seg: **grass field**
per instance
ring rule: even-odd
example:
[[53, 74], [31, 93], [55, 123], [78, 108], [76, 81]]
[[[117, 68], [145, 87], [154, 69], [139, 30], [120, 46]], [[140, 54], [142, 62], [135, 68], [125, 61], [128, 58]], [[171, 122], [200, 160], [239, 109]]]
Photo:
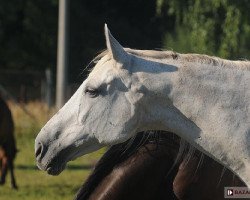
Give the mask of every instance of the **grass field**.
[[95, 163], [104, 151], [103, 149], [97, 152], [87, 155], [69, 163], [67, 169], [58, 176], [48, 176], [45, 172], [38, 170], [35, 164], [34, 151], [34, 140], [42, 125], [49, 119], [53, 112], [53, 110], [49, 110], [46, 106], [38, 102], [34, 102], [24, 106], [32, 115], [32, 117], [24, 113], [17, 105], [10, 103], [10, 105], [13, 115], [15, 123], [16, 131], [15, 131], [17, 146], [19, 150], [15, 162], [15, 171], [17, 184], [19, 188], [17, 191], [11, 189], [9, 176], [7, 176], [7, 183], [3, 186], [0, 187], [0, 200], [68, 200], [73, 199], [78, 189], [89, 173]]

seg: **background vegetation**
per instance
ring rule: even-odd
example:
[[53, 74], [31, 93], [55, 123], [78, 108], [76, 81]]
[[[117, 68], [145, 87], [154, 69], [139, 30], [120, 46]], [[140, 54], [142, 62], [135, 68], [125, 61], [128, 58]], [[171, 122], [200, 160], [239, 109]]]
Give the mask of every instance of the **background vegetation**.
[[48, 119], [52, 115], [53, 111], [48, 109], [46, 105], [38, 102], [32, 102], [25, 106], [27, 110], [31, 112], [32, 116], [31, 117], [24, 113], [20, 107], [16, 104], [10, 102], [10, 107], [13, 114], [16, 127], [17, 148], [19, 149], [15, 162], [15, 168], [16, 180], [19, 188], [18, 192], [10, 188], [10, 178], [8, 175], [6, 184], [0, 187], [0, 199], [3, 200], [68, 200], [73, 198], [79, 188], [100, 156], [103, 154], [104, 150], [99, 151], [85, 156], [69, 163], [67, 169], [58, 176], [55, 177], [47, 175], [44, 171], [40, 171], [36, 166], [34, 155], [34, 140], [41, 127]]
[[165, 34], [164, 42], [164, 46], [173, 48], [175, 51], [204, 53], [232, 59], [246, 58], [250, 58], [250, 16], [249, 12], [250, 6], [250, 2], [246, 0], [239, 1], [233, 0], [157, 0], [157, 12], [160, 16], [163, 12], [167, 12], [167, 15], [172, 15], [175, 19], [175, 24], [174, 28]]
[[[70, 45], [70, 82], [81, 82], [84, 76], [80, 75], [84, 66], [101, 50], [105, 48], [105, 44], [103, 30], [104, 22], [108, 23], [109, 27], [116, 38], [125, 46], [142, 49], [149, 49], [160, 48], [171, 49], [181, 52], [188, 52], [205, 53], [233, 59], [245, 58], [246, 59], [250, 57], [250, 4], [248, 0], [149, 0], [101, 0], [75, 0], [70, 2], [70, 37], [69, 41]], [[23, 69], [38, 69], [43, 70], [47, 68], [51, 68], [55, 71], [56, 61], [57, 31], [58, 0], [34, 0], [11, 1], [0, 0], [0, 68]]]

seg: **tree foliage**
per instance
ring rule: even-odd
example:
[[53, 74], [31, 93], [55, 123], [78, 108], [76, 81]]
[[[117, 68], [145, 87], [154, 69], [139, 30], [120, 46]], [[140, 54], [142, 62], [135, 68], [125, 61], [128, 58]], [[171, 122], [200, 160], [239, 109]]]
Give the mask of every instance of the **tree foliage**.
[[[81, 73], [84, 68], [93, 57], [99, 52], [105, 48], [104, 31], [104, 23], [107, 23], [115, 36], [120, 42], [126, 46], [141, 48], [145, 48], [161, 47], [161, 36], [165, 29], [160, 17], [156, 17], [156, 0], [101, 0], [75, 0], [70, 2], [69, 45], [69, 73], [69, 78], [71, 82], [79, 81], [83, 80]], [[49, 67], [55, 71], [56, 67], [57, 34], [58, 6], [58, 0], [35, 0], [10, 1], [0, 0], [0, 68], [5, 69], [7, 68], [24, 70], [29, 69], [36, 69], [43, 70]], [[168, 18], [166, 22], [168, 25]]]
[[165, 12], [175, 17], [175, 24], [174, 29], [166, 33], [164, 45], [168, 48], [172, 48], [177, 51], [186, 52], [196, 52], [212, 54], [227, 58], [250, 58], [250, 18], [249, 13], [250, 5], [247, 0], [242, 0], [240, 1], [234, 0], [162, 0], [157, 0], [157, 8], [158, 16]]
[[56, 47], [57, 19], [57, 1], [53, 0], [40, 0], [32, 1], [34, 0], [11, 1], [0, 0], [0, 66], [2, 68], [24, 69], [28, 68], [43, 69], [55, 65]]
[[[250, 58], [250, 5], [247, 0], [146, 0], [101, 0], [75, 0], [70, 2], [70, 22], [69, 31], [70, 36], [69, 40], [70, 48], [70, 66], [69, 73], [71, 82], [74, 82], [77, 77], [82, 80], [81, 72], [84, 67], [98, 52], [105, 48], [105, 44], [103, 32], [104, 23], [108, 23], [109, 27], [116, 38], [125, 46], [144, 49], [165, 48], [181, 52], [191, 52], [212, 54], [227, 58]], [[10, 1], [0, 0], [0, 67], [4, 69], [8, 68], [15, 69], [38, 69], [43, 70], [49, 67], [55, 70], [56, 66], [58, 0], [35, 0]]]

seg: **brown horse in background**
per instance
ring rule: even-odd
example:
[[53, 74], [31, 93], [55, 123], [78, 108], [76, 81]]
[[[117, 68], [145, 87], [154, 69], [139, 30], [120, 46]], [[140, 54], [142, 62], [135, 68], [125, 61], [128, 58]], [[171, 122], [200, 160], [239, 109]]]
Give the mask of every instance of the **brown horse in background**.
[[11, 180], [11, 184], [12, 188], [17, 189], [17, 187], [14, 175], [14, 166], [13, 162], [17, 152], [14, 135], [14, 125], [13, 120], [10, 109], [8, 107], [5, 101], [0, 97], [0, 166], [1, 172], [0, 183], [2, 186], [5, 182], [6, 177], [8, 169], [10, 170]]
[[171, 133], [165, 133], [158, 132], [154, 133], [138, 134], [136, 138], [132, 139], [127, 142], [113, 146], [104, 154], [97, 164], [94, 170], [83, 185], [76, 196], [75, 200], [137, 200], [141, 199], [146, 200], [173, 200], [177, 199], [182, 200], [220, 200], [224, 199], [224, 187], [229, 186], [245, 186], [243, 182], [231, 172], [207, 156], [194, 149], [187, 145], [180, 145], [180, 138]]

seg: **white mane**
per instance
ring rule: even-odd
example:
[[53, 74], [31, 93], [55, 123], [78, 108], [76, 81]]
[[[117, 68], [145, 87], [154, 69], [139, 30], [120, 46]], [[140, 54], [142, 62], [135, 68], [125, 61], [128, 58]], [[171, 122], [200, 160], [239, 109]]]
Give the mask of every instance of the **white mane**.
[[147, 58], [151, 60], [156, 60], [154, 59], [161, 60], [170, 59], [175, 60], [180, 62], [204, 64], [205, 65], [219, 66], [228, 67], [238, 67], [242, 69], [250, 70], [250, 61], [244, 60], [239, 60], [235, 61], [224, 59], [218, 57], [205, 55], [206, 54], [193, 54], [191, 53], [187, 54], [183, 54], [172, 51], [166, 51], [146, 50], [139, 50], [126, 48], [125, 50], [129, 53], [130, 53], [136, 56], [144, 58]]

